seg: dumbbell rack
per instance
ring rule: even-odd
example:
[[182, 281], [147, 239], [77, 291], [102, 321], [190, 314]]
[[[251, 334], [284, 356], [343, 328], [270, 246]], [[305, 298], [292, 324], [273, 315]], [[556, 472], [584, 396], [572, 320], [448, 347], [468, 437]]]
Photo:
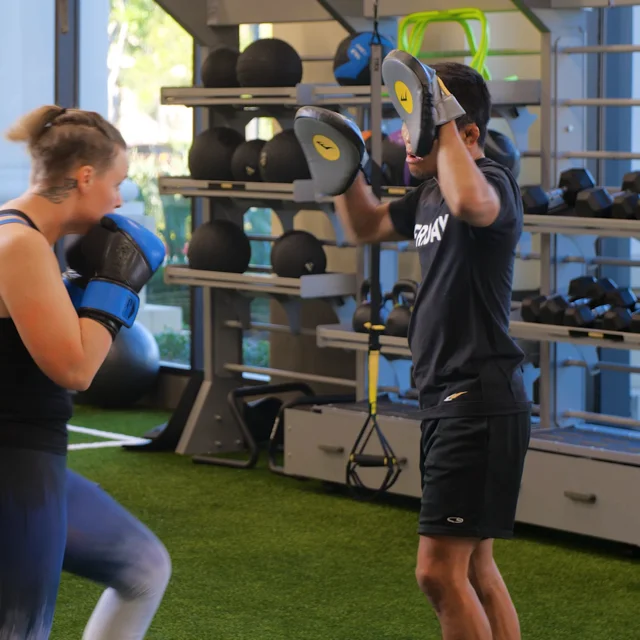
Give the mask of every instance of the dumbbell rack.
[[[598, 364], [598, 348], [640, 349], [640, 339], [633, 335], [526, 324], [513, 312], [510, 332], [525, 347], [539, 344], [539, 426], [534, 430], [522, 485], [517, 520], [640, 545], [640, 521], [631, 498], [620, 497], [624, 487], [635, 487], [640, 479], [638, 455], [632, 441], [616, 436], [604, 437], [579, 426], [603, 418], [578, 409], [584, 407], [586, 382], [590, 367]], [[617, 157], [605, 151], [585, 151], [586, 107], [607, 102], [586, 100], [586, 56], [598, 50], [585, 46], [586, 17], [581, 8], [607, 6], [605, 0], [486, 0], [477, 4], [481, 10], [504, 11], [519, 9], [540, 32], [541, 52], [540, 81], [489, 82], [497, 116], [507, 117], [522, 156], [539, 156], [542, 188], [553, 188], [561, 171], [585, 159]], [[223, 426], [229, 419], [224, 406], [227, 393], [241, 382], [239, 366], [227, 364], [240, 358], [240, 337], [226, 328], [230, 314], [220, 274], [199, 275], [182, 268], [169, 267], [166, 273], [167, 282], [186, 284], [211, 287], [211, 295], [205, 297], [205, 383], [192, 408], [177, 453], [192, 454], [220, 449], [221, 436], [234, 438]], [[162, 89], [162, 103], [207, 108], [210, 124], [223, 113], [228, 122], [228, 107], [248, 118], [272, 114], [275, 105], [292, 115], [297, 105], [314, 104], [335, 108], [366, 107], [370, 99], [370, 89], [301, 84], [296, 88], [212, 90], [194, 87]], [[540, 290], [544, 295], [565, 289], [571, 278], [582, 275], [584, 264], [563, 261], [563, 256], [580, 253], [587, 264], [595, 255], [596, 238], [640, 237], [640, 222], [526, 215], [523, 229], [539, 238]], [[285, 462], [285, 473], [344, 483], [345, 457], [363, 420], [361, 414], [336, 407], [310, 413], [301, 409], [286, 410], [287, 436], [306, 451], [295, 450]], [[327, 15], [311, 0], [286, 5], [276, 2], [219, 0], [208, 4], [208, 30], [193, 18], [195, 3], [161, 0], [161, 4], [205, 44], [237, 44], [237, 25], [243, 23], [327, 20]], [[221, 202], [260, 203], [285, 212], [290, 222], [297, 209], [319, 208], [330, 215], [330, 204], [312, 197], [309, 184], [282, 185], [222, 183], [163, 177], [159, 181], [161, 192], [205, 198], [205, 220], [217, 215]], [[405, 451], [409, 461], [404, 475], [413, 482], [399, 482], [394, 492], [419, 496], [419, 482], [414, 482], [418, 451], [419, 423], [406, 417], [394, 416], [384, 428], [397, 454]], [[350, 305], [337, 325], [318, 325], [316, 332], [318, 346], [355, 352], [363, 363], [368, 337], [350, 329]], [[384, 18], [418, 11], [459, 8], [469, 4], [460, 0], [380, 0], [379, 17]], [[345, 15], [360, 19], [373, 17], [373, 0], [334, 0], [330, 3]], [[382, 354], [391, 358], [409, 359], [407, 340], [382, 336]], [[276, 295], [276, 280], [241, 276], [238, 281], [262, 295]], [[529, 129], [533, 119], [526, 106], [540, 106], [540, 150], [529, 151]], [[355, 296], [365, 272], [363, 262], [348, 292], [337, 286], [343, 296]], [[366, 376], [361, 365], [353, 382], [362, 399]], [[400, 188], [386, 191], [386, 199], [403, 194]], [[224, 450], [233, 450], [234, 442], [223, 443]], [[296, 291], [298, 284], [283, 283]], [[615, 4], [637, 4], [624, 0]], [[287, 299], [297, 300], [297, 292]]]

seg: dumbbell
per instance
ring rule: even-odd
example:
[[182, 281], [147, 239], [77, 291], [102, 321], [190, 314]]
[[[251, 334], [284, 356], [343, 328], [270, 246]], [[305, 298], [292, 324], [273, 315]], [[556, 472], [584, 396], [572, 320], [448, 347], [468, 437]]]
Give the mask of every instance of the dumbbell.
[[[586, 277], [588, 279], [579, 279], [573, 289], [569, 288], [569, 296], [559, 295], [550, 296], [540, 307], [540, 323], [559, 325], [567, 324], [566, 317], [569, 310], [578, 307], [587, 307], [591, 309], [599, 308], [606, 303], [606, 293], [612, 291], [617, 288], [615, 282], [609, 278], [605, 278], [597, 280]], [[608, 309], [599, 311], [604, 313]], [[568, 326], [582, 326], [569, 324]]]
[[611, 305], [606, 304], [594, 306], [593, 300], [586, 300], [584, 301], [576, 301], [565, 310], [563, 321], [564, 326], [579, 328], [604, 327], [604, 317], [611, 309]]
[[640, 219], [640, 185], [636, 184], [640, 181], [640, 172], [632, 172], [625, 174], [623, 180], [623, 192], [615, 195], [612, 210], [612, 217], [618, 219]]
[[627, 330], [632, 333], [640, 333], [640, 310], [632, 314], [631, 321], [629, 325]]
[[558, 188], [547, 192], [538, 185], [523, 186], [521, 190], [524, 213], [540, 215], [549, 214], [556, 214], [567, 208], [574, 206], [579, 193], [596, 185], [591, 173], [586, 168], [572, 168], [561, 173]]
[[[553, 305], [560, 305], [564, 301], [565, 297], [560, 295], [549, 296], [539, 295], [523, 299], [521, 307], [521, 316], [523, 321], [535, 323], [542, 322], [541, 313], [543, 306], [545, 306], [545, 317], [548, 320], [550, 315], [557, 315], [552, 313], [555, 308]], [[581, 276], [570, 281], [568, 295], [571, 300], [577, 300], [589, 297], [587, 293], [597, 287], [597, 281], [595, 277], [591, 276]], [[545, 305], [550, 302], [551, 308]], [[548, 324], [551, 322], [543, 322]]]
[[602, 319], [603, 329], [614, 331], [629, 331], [635, 314], [639, 309], [639, 302], [633, 291], [629, 288], [621, 288], [611, 292], [605, 296], [605, 301], [611, 305], [611, 309], [605, 313]]
[[630, 288], [620, 288], [614, 287], [615, 283], [609, 279], [603, 279], [600, 283], [602, 287], [600, 291], [591, 291], [595, 295], [586, 303], [575, 303], [565, 312], [564, 325], [575, 327], [596, 327], [607, 330], [622, 331], [630, 324], [633, 311], [637, 309], [638, 299]]
[[625, 175], [623, 181], [622, 190], [614, 194], [609, 193], [607, 189], [603, 187], [596, 187], [588, 189], [579, 193], [575, 205], [575, 214], [580, 217], [601, 218], [607, 218], [612, 217], [614, 210], [614, 205], [617, 200], [618, 204], [616, 212], [620, 214], [627, 211], [629, 207], [628, 202], [626, 205], [626, 199], [631, 199], [631, 207], [633, 207], [633, 199], [640, 191], [640, 172], [630, 172]]

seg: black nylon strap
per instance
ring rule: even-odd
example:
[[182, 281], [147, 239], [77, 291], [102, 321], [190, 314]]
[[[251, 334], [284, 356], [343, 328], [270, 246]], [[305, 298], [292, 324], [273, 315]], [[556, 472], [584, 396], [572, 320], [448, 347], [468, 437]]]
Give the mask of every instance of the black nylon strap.
[[[29, 226], [38, 231], [40, 231], [30, 217], [26, 214], [18, 210], [13, 209], [9, 209], [0, 211], [0, 217], [9, 216], [22, 218]], [[13, 222], [19, 223], [18, 221], [6, 220], [4, 221], [0, 221], [0, 224], [7, 224]]]

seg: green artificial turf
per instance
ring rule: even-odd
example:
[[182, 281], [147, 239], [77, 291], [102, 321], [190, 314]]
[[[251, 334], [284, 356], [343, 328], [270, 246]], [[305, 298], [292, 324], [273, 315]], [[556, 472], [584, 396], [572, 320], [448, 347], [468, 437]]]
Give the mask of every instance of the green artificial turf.
[[[70, 451], [69, 466], [96, 481], [152, 528], [165, 543], [173, 559], [173, 576], [164, 600], [147, 638], [160, 640], [424, 640], [440, 638], [436, 621], [414, 580], [417, 502], [407, 501], [397, 504], [359, 503], [339, 494], [330, 494], [317, 483], [275, 476], [262, 467], [251, 471], [194, 464], [187, 458], [171, 454], [143, 454], [110, 448]], [[616, 546], [520, 527], [516, 541], [496, 543], [496, 556], [520, 614], [523, 638], [533, 640], [618, 640], [640, 638], [637, 609], [640, 598], [640, 575], [636, 562], [624, 556]], [[102, 588], [67, 574], [63, 576], [52, 638], [63, 640], [78, 639]], [[72, 424], [139, 436], [168, 417], [161, 412], [101, 412], [78, 407]]]

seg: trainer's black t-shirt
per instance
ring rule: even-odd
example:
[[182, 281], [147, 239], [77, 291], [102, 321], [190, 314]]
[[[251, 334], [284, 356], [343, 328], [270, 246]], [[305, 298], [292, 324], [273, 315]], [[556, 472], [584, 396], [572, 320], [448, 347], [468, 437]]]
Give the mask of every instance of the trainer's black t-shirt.
[[477, 414], [486, 415], [527, 410], [530, 406], [524, 386], [521, 365], [524, 355], [508, 333], [515, 251], [522, 232], [523, 212], [518, 185], [510, 172], [492, 160], [481, 158], [476, 164], [500, 196], [501, 209], [497, 220], [487, 228], [474, 227], [452, 216], [435, 178], [426, 181], [400, 199], [390, 204], [391, 219], [397, 232], [415, 240], [423, 275], [409, 326], [409, 340], [414, 365], [413, 374], [420, 397], [421, 413], [425, 417]]

